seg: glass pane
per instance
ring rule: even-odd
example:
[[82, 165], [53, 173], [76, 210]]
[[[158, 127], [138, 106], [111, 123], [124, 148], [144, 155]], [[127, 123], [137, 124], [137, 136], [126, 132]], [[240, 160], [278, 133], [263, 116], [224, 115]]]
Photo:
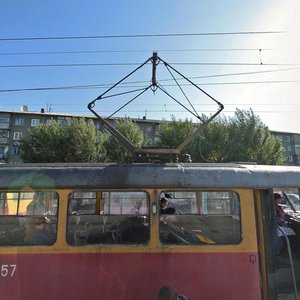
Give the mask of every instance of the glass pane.
[[291, 263], [290, 262], [292, 258], [295, 276], [295, 280], [297, 285], [297, 290], [300, 291], [300, 222], [299, 199], [298, 188], [274, 188], [274, 222], [273, 226], [274, 230], [273, 239], [273, 249], [275, 257], [276, 281], [276, 286], [279, 296], [279, 300], [282, 297], [289, 297], [293, 295], [294, 291]]
[[240, 209], [238, 194], [234, 192], [226, 191], [175, 191], [177, 192], [167, 191], [160, 195], [161, 206], [160, 215], [160, 238], [162, 243], [167, 244], [202, 245], [203, 244], [235, 244], [240, 242], [241, 238]]
[[[146, 193], [137, 191], [119, 192], [79, 192], [70, 194], [69, 199], [69, 210], [67, 234], [67, 242], [71, 245], [104, 244], [143, 244], [148, 242], [149, 238], [149, 201]], [[89, 204], [89, 209], [85, 208]], [[74, 209], [76, 205], [77, 209]]]
[[29, 245], [50, 245], [54, 243], [56, 239], [57, 227], [57, 220], [58, 194], [55, 192], [39, 192], [0, 192], [0, 246]]
[[96, 192], [87, 192], [78, 191], [71, 193], [69, 196], [69, 213], [78, 214], [95, 214], [96, 210]]
[[120, 215], [129, 214], [148, 214], [148, 202], [144, 192], [109, 192], [111, 193], [105, 192], [107, 193], [103, 193], [103, 204], [104, 202], [103, 210], [104, 214], [122, 214]]

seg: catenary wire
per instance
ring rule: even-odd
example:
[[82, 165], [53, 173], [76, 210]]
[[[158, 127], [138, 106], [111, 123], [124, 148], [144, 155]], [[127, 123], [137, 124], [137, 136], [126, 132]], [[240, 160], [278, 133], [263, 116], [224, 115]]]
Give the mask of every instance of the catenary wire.
[[174, 33], [152, 34], [138, 34], [116, 35], [101, 35], [79, 36], [67, 36], [35, 37], [14, 37], [0, 38], [0, 42], [3, 41], [24, 41], [45, 40], [62, 40], [85, 39], [106, 39], [129, 38], [138, 38], [161, 37], [186, 37], [205, 36], [209, 36], [232, 35], [252, 35], [279, 34], [288, 33], [285, 31], [238, 31], [236, 32], [214, 32], [192, 33]]
[[[6, 89], [2, 89], [1, 88], [0, 93], [15, 92], [20, 92], [41, 91], [61, 90], [76, 89], [89, 89], [108, 88], [112, 86], [107, 84], [102, 84], [104, 85], [89, 85], [77, 86], [55, 87], [44, 87], [36, 88]], [[195, 83], [195, 85], [203, 86], [220, 85], [231, 85], [238, 84], [236, 85], [247, 84], [267, 84], [288, 83], [292, 83], [299, 82], [296, 80], [275, 80], [271, 81], [249, 81], [233, 82], [229, 82], [207, 83]], [[120, 87], [114, 87], [119, 89], [122, 88], [136, 88], [138, 92], [138, 90], [143, 88], [143, 86], [139, 85], [140, 86], [134, 85], [129, 85], [125, 87], [124, 86]], [[173, 84], [169, 84], [167, 85], [163, 85], [169, 87], [174, 87], [178, 85]], [[188, 84], [180, 84], [183, 86], [188, 86], [192, 87], [192, 85], [187, 83]]]
[[[29, 52], [6, 52], [0, 53], [0, 56], [19, 55], [36, 55], [69, 54], [79, 54], [108, 53], [148, 53], [154, 51], [152, 50], [141, 49], [139, 50], [93, 50], [71, 51], [51, 51]], [[155, 51], [160, 52], [211, 52], [232, 51], [269, 51], [274, 49], [268, 48], [207, 48], [205, 49], [158, 49]]]
[[[76, 85], [67, 86], [51, 87], [44, 87], [28, 88], [6, 89], [1, 89], [0, 92], [11, 92], [32, 91], [40, 91], [55, 90], [78, 89], [84, 88], [88, 89], [91, 88], [95, 88], [108, 87], [113, 85], [115, 83], [107, 83], [103, 84], [98, 84]], [[198, 76], [189, 77], [189, 79], [197, 79], [210, 78], [219, 77], [234, 76], [249, 75], [265, 73], [269, 73], [287, 71], [292, 71], [299, 70], [299, 68], [284, 68], [286, 69], [268, 70], [263, 71], [243, 72], [233, 73], [217, 74]], [[148, 85], [149, 81], [142, 80], [144, 81], [132, 81], [119, 84], [121, 85], [136, 84], [140, 84], [144, 83]], [[162, 82], [173, 81], [172, 77], [169, 79], [161, 79], [158, 81]], [[178, 80], [183, 80], [183, 78], [175, 78]]]
[[[82, 63], [60, 64], [30, 64], [8, 65], [0, 65], [0, 68], [29, 68], [52, 67], [86, 67], [109, 66], [137, 66], [141, 64], [142, 63], [133, 62], [131, 63]], [[197, 66], [201, 65], [212, 66], [293, 66], [296, 64], [286, 63], [263, 63], [265, 64], [257, 63], [236, 63], [230, 62], [226, 63], [216, 62], [173, 62], [169, 64], [172, 65], [176, 65]]]

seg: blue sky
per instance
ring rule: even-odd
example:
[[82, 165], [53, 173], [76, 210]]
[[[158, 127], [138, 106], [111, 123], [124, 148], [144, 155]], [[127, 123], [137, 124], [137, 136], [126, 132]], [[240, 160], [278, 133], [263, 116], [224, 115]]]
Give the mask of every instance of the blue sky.
[[[159, 56], [225, 106], [224, 114], [229, 117], [236, 108], [253, 110], [271, 130], [300, 132], [299, 43], [299, 22], [300, 0], [274, 0], [174, 1], [105, 1], [87, 0], [83, 1], [51, 0], [1, 0], [0, 35], [0, 109], [18, 111], [22, 105], [27, 105], [30, 111], [39, 111], [42, 107], [53, 112], [90, 115], [86, 105], [153, 55], [153, 51], [158, 51]], [[123, 109], [115, 116], [128, 116], [138, 118], [145, 116], [149, 119], [192, 118], [193, 116], [158, 89], [155, 93], [148, 91]], [[217, 110], [218, 106], [206, 96], [194, 88], [189, 87], [178, 75], [174, 76], [185, 91], [185, 98], [162, 63], [157, 68], [157, 80], [168, 92], [185, 105], [190, 101], [199, 114], [204, 113], [209, 115]], [[49, 39], [21, 40], [21, 38], [73, 37], [130, 35], [259, 32], [270, 32], [283, 31], [285, 33], [253, 34], [231, 34], [166, 37], [68, 39]], [[147, 65], [121, 85], [111, 91], [109, 95], [145, 87], [150, 84], [152, 74], [151, 65]], [[95, 109], [100, 115], [108, 116], [137, 94], [126, 94], [121, 96], [104, 99], [96, 103]], [[65, 66], [69, 64], [112, 64], [87, 66]], [[60, 88], [64, 89], [38, 90], [40, 88]], [[65, 89], [70, 87], [86, 86], [82, 88]], [[88, 84], [97, 86], [87, 89]], [[49, 65], [42, 68], [35, 65]]]

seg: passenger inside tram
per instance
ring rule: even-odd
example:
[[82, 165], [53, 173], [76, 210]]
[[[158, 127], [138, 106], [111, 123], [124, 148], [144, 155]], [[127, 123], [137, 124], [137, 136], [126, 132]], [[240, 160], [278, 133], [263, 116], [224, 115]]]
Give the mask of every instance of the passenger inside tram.
[[295, 248], [295, 231], [291, 228], [289, 226], [289, 222], [291, 218], [291, 216], [284, 211], [282, 202], [283, 202], [282, 196], [278, 193], [274, 193], [275, 209], [275, 215], [277, 226], [277, 234], [279, 238], [279, 253], [283, 252], [287, 249], [285, 239], [286, 235], [289, 239], [291, 249]]
[[49, 226], [49, 219], [45, 217], [33, 217], [24, 238], [25, 243], [29, 245], [49, 245], [53, 244], [55, 240], [55, 236], [50, 230], [48, 224]]
[[160, 203], [161, 207], [160, 212], [162, 214], [174, 214], [176, 212], [175, 208], [171, 207], [168, 207], [168, 203], [169, 203], [167, 198], [163, 197], [162, 199], [161, 197]]

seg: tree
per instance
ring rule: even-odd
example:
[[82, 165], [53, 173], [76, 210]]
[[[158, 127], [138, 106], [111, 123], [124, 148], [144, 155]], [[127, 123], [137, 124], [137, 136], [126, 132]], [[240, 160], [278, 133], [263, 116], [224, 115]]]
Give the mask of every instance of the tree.
[[195, 125], [193, 124], [191, 120], [185, 119], [187, 120], [183, 121], [180, 119], [177, 121], [173, 116], [171, 121], [163, 121], [160, 126], [160, 138], [158, 144], [161, 147], [176, 148], [184, 141], [187, 136], [191, 134], [193, 130]]
[[[138, 125], [128, 118], [116, 120], [116, 129], [125, 137], [136, 147], [138, 148], [142, 145], [144, 140], [142, 132]], [[105, 145], [107, 153], [107, 158], [109, 161], [120, 162], [125, 162], [131, 155], [131, 153], [113, 136], [110, 134], [106, 137]]]
[[[259, 164], [283, 164], [285, 160], [283, 147], [279, 139], [271, 134], [267, 127], [262, 122], [259, 117], [254, 114], [252, 110], [246, 111], [237, 109], [233, 117], [229, 118], [222, 116], [208, 124], [204, 131], [197, 136], [194, 140], [185, 150], [191, 155], [193, 162], [255, 162]], [[176, 121], [173, 119], [168, 126], [161, 126], [161, 143], [166, 144], [168, 143], [173, 146], [175, 141], [182, 141], [184, 136], [193, 129], [193, 124], [189, 121]]]
[[256, 116], [252, 110], [246, 111], [237, 109], [233, 118], [229, 119], [228, 132], [230, 144], [228, 146], [228, 161], [251, 161], [256, 162], [259, 164], [283, 164], [285, 160], [283, 147], [280, 140], [271, 134], [267, 127], [263, 123], [258, 116]]
[[21, 151], [20, 155], [24, 162], [92, 162], [103, 161], [105, 156], [105, 149], [103, 145], [104, 139], [102, 134], [96, 131], [92, 119], [88, 122], [83, 118], [73, 118], [62, 124], [58, 124], [55, 120], [51, 120], [48, 124], [41, 124], [31, 129], [27, 135], [21, 140]]
[[210, 122], [203, 132], [198, 135], [194, 140], [190, 147], [190, 153], [194, 162], [227, 162], [228, 149], [226, 147], [229, 143], [228, 128], [227, 119], [221, 116], [217, 119]]

